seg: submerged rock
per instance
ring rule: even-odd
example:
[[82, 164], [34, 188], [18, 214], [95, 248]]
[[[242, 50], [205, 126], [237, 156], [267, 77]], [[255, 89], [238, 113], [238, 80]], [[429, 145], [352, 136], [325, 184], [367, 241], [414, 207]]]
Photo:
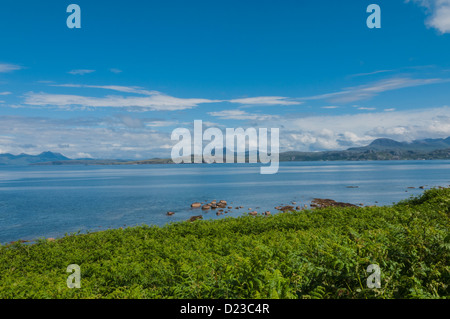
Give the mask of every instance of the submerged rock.
[[359, 207], [357, 206], [349, 203], [337, 202], [333, 200], [329, 199], [322, 199], [316, 198], [312, 200], [311, 207], [321, 208], [332, 207]]
[[171, 216], [175, 214], [174, 212], [167, 212], [166, 216], [167, 214], [167, 216]]
[[[28, 240], [20, 240], [16, 241], [11, 241], [10, 243], [11, 245], [19, 243], [26, 243], [31, 241]], [[54, 241], [56, 239], [52, 238], [49, 238], [46, 240], [50, 241]]]
[[284, 212], [289, 211], [293, 211], [294, 209], [294, 207], [292, 206], [282, 206], [284, 207], [279, 207], [278, 210], [280, 210]]
[[193, 222], [200, 219], [203, 219], [203, 216], [199, 215], [200, 216], [195, 216], [189, 217], [191, 218], [187, 221], [192, 222]]

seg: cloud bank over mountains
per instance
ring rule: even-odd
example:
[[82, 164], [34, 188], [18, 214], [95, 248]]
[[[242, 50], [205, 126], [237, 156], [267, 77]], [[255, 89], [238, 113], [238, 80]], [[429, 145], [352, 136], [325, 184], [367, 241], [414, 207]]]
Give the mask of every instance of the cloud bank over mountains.
[[[46, 117], [4, 116], [0, 117], [0, 153], [22, 153], [37, 154], [45, 150], [60, 152], [68, 157], [123, 158], [138, 159], [156, 157], [168, 157], [173, 143], [170, 139], [171, 129], [175, 127], [191, 127], [193, 123], [189, 121], [172, 120], [153, 118], [139, 118], [129, 114], [101, 118], [81, 117], [62, 120]], [[280, 145], [282, 151], [293, 150], [303, 151], [340, 150], [356, 146], [363, 146], [380, 137], [392, 138], [401, 141], [410, 141], [423, 138], [442, 138], [450, 136], [450, 107], [445, 106], [425, 110], [378, 112], [362, 114], [295, 117], [291, 115], [283, 116], [265, 116], [244, 112], [211, 112], [223, 127], [229, 127], [222, 122], [222, 118], [230, 118], [240, 120], [242, 125], [235, 125], [232, 127], [280, 127]]]

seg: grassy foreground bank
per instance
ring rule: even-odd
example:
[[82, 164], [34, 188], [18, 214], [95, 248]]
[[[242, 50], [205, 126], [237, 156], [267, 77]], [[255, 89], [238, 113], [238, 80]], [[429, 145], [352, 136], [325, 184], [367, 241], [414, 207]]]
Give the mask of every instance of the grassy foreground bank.
[[[391, 207], [331, 208], [279, 214], [272, 216], [248, 216], [218, 220], [175, 223], [164, 227], [138, 227], [106, 231], [84, 235], [68, 236], [53, 242], [43, 240], [33, 245], [19, 244], [0, 246], [0, 298], [450, 298], [450, 189], [427, 190], [421, 197], [401, 202]], [[78, 264], [81, 269], [81, 289], [68, 289], [66, 283], [68, 275], [66, 268], [71, 264]], [[381, 289], [369, 289], [365, 283], [370, 274], [365, 271], [370, 264], [377, 264], [381, 269]]]

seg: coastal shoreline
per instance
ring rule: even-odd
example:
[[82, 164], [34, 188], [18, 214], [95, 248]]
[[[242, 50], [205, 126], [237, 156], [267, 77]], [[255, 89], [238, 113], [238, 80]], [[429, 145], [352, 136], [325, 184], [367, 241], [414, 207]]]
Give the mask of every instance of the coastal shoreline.
[[[271, 216], [245, 216], [208, 221], [180, 222], [158, 227], [146, 225], [70, 236], [53, 240], [42, 240], [32, 245], [18, 243], [8, 246], [0, 246], [0, 262], [2, 274], [0, 298], [45, 298], [76, 299], [80, 298], [187, 299], [391, 299], [416, 298], [427, 299], [448, 298], [448, 246], [450, 242], [450, 188], [425, 190], [421, 196], [389, 206], [371, 207], [331, 207], [278, 214]], [[378, 265], [381, 270], [381, 289], [372, 289], [361, 284], [368, 276], [366, 269], [371, 265]], [[80, 268], [81, 289], [66, 289], [68, 265]]]

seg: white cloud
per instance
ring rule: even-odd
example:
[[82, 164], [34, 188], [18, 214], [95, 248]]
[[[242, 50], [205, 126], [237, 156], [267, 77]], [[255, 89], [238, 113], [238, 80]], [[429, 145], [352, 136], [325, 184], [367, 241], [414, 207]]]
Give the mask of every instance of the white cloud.
[[22, 69], [24, 68], [20, 66], [19, 65], [9, 64], [4, 64], [0, 63], [0, 73], [6, 73]]
[[143, 89], [139, 87], [133, 86], [129, 86], [107, 85], [90, 85], [70, 84], [56, 84], [50, 86], [56, 87], [77, 88], [90, 88], [99, 89], [112, 90], [120, 92], [128, 93], [132, 93], [144, 95], [146, 95], [163, 94], [157, 91], [151, 91]]
[[407, 77], [396, 77], [394, 78], [385, 79], [367, 84], [354, 87], [349, 87], [337, 92], [324, 94], [305, 98], [305, 100], [322, 100], [322, 99], [337, 103], [345, 103], [368, 99], [373, 97], [383, 92], [405, 88], [425, 85], [446, 82], [450, 81], [449, 79], [430, 78], [428, 79], [415, 79]]
[[446, 33], [450, 33], [450, 0], [411, 0], [426, 8], [429, 15], [428, 19], [426, 21], [426, 25], [433, 28], [437, 29], [442, 34]]
[[313, 151], [346, 149], [350, 147], [367, 145], [375, 139], [383, 137], [390, 138], [400, 141], [411, 141], [416, 139], [433, 138], [442, 138], [450, 136], [450, 108], [446, 106], [439, 108], [421, 109], [404, 111], [376, 112], [342, 115], [312, 116], [301, 118], [291, 116], [281, 117], [275, 120], [270, 120], [258, 123], [258, 127], [280, 127], [280, 147], [284, 150]]
[[72, 70], [68, 72], [69, 74], [76, 75], [82, 75], [89, 74], [95, 72], [95, 70], [84, 69], [81, 69], [77, 70]]
[[71, 158], [89, 157], [98, 158], [149, 158], [155, 156], [167, 157], [171, 154], [167, 150], [161, 151], [168, 145], [173, 145], [169, 133], [162, 133], [146, 127], [131, 129], [118, 123], [111, 122], [106, 119], [87, 118], [58, 119], [42, 117], [8, 116], [0, 116], [0, 151], [4, 153], [21, 154], [19, 153], [38, 154], [47, 150], [61, 153]]
[[352, 75], [352, 77], [368, 76], [382, 73], [391, 72], [394, 70], [377, 70], [379, 71], [375, 71], [366, 73], [361, 73]]
[[50, 106], [69, 107], [74, 105], [86, 107], [135, 107], [154, 110], [181, 110], [191, 108], [203, 103], [215, 103], [226, 102], [247, 105], [257, 105], [261, 106], [268, 105], [301, 105], [303, 102], [287, 97], [267, 96], [226, 100], [216, 100], [200, 98], [190, 99], [175, 98], [157, 91], [149, 90], [135, 86], [107, 85], [90, 85], [69, 83], [67, 84], [48, 84], [52, 87], [69, 88], [98, 89], [109, 90], [124, 93], [143, 95], [148, 96], [144, 98], [140, 97], [106, 96], [104, 97], [90, 97], [83, 95], [57, 94], [41, 93], [28, 93], [25, 104], [41, 106]]
[[372, 107], [358, 107], [358, 110], [371, 110], [369, 111], [373, 110], [376, 110], [376, 108]]
[[273, 96], [264, 96], [260, 97], [255, 97], [229, 100], [229, 102], [234, 103], [244, 104], [251, 105], [297, 105], [302, 104], [302, 102], [293, 100], [293, 99], [285, 97]]
[[92, 160], [93, 156], [91, 154], [83, 152], [80, 152], [76, 154], [76, 158], [91, 158]]
[[3, 96], [13, 94], [10, 92], [0, 92], [0, 96]]
[[[227, 102], [251, 105], [298, 105], [303, 102], [298, 101], [294, 101], [286, 97], [276, 97], [272, 96], [227, 100], [216, 100], [200, 98], [179, 98], [170, 96], [157, 91], [147, 90], [140, 87], [132, 86], [108, 85], [61, 84], [52, 84], [49, 86], [56, 87], [67, 88], [100, 89], [132, 94], [144, 95], [145, 97], [111, 95], [102, 97], [95, 97], [82, 95], [38, 93], [30, 92], [25, 95], [25, 100], [24, 104], [38, 106], [53, 106], [66, 108], [74, 106], [83, 107], [96, 107], [137, 108], [143, 110], [163, 110], [172, 111], [188, 109], [198, 106], [198, 104]], [[254, 115], [250, 115], [242, 111], [231, 110], [224, 113], [218, 113], [214, 116], [228, 117], [233, 116], [239, 116], [243, 119], [266, 119], [268, 116]]]
[[[83, 157], [79, 153], [86, 153], [95, 158], [132, 158], [169, 157], [171, 144], [170, 130], [158, 131], [158, 127], [179, 125], [178, 122], [161, 119], [136, 118], [126, 115], [102, 119], [88, 118], [57, 119], [38, 117], [0, 116], [0, 147], [2, 152], [37, 154], [46, 150], [60, 152], [72, 158]], [[224, 119], [256, 120], [255, 127], [280, 128], [280, 146], [282, 151], [290, 150], [305, 151], [336, 150], [365, 145], [380, 137], [390, 138], [400, 141], [408, 141], [427, 138], [442, 138], [450, 136], [450, 107], [399, 111], [362, 113], [358, 114], [297, 117], [290, 115], [285, 117], [260, 114], [251, 114], [238, 110], [232, 110], [210, 113]], [[217, 127], [217, 123], [207, 123]], [[184, 126], [192, 123], [179, 123]]]
[[116, 96], [94, 97], [89, 97], [76, 95], [37, 93], [30, 92], [26, 94], [24, 104], [36, 106], [45, 106], [68, 107], [75, 106], [88, 107], [135, 108], [156, 111], [172, 111], [190, 109], [202, 103], [211, 103], [218, 102], [214, 100], [191, 98], [184, 99], [170, 96], [155, 92], [151, 95], [143, 97], [130, 97]]
[[251, 114], [241, 110], [222, 110], [224, 111], [210, 112], [208, 113], [209, 115], [223, 119], [236, 120], [254, 120], [261, 121], [270, 120], [279, 117], [274, 115], [256, 114]]
[[336, 109], [340, 107], [337, 106], [324, 106], [320, 108], [324, 109]]
[[116, 68], [112, 68], [111, 67], [110, 72], [117, 74], [122, 73], [122, 70]]

